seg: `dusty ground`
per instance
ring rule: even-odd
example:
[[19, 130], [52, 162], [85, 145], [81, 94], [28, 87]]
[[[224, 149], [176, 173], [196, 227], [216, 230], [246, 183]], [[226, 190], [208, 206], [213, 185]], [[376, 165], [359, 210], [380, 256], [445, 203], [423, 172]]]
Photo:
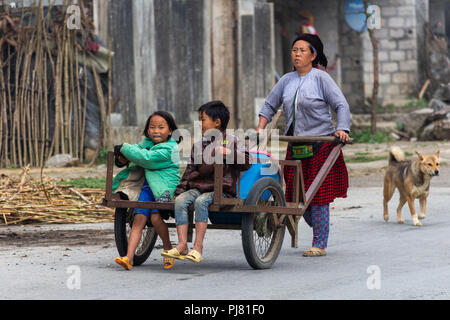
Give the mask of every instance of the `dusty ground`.
[[55, 245], [68, 247], [72, 246], [95, 245], [107, 244], [107, 248], [114, 240], [114, 235], [112, 230], [100, 230], [93, 224], [93, 229], [89, 229], [87, 225], [81, 225], [79, 229], [74, 230], [73, 228], [65, 230], [61, 230], [60, 226], [52, 228], [51, 225], [44, 226], [36, 225], [28, 225], [17, 228], [5, 227], [0, 228], [0, 247], [5, 246], [28, 247], [36, 247], [51, 246]]
[[[53, 227], [49, 225], [28, 225], [16, 227], [0, 227], [0, 247], [15, 246], [19, 247], [50, 246], [56, 245], [61, 246], [105, 245], [106, 248], [114, 245], [114, 236], [112, 228], [102, 228], [103, 224], [97, 225], [72, 225]], [[372, 162], [356, 163], [347, 163], [350, 179], [350, 188], [367, 187], [377, 187], [381, 188], [385, 169], [387, 165], [386, 159]], [[443, 177], [450, 177], [450, 142], [395, 142], [405, 151], [414, 154], [411, 158], [415, 157], [416, 150], [424, 154], [431, 154], [440, 149], [442, 167], [440, 177], [433, 180], [432, 186], [448, 186], [448, 178]], [[68, 179], [82, 177], [106, 177], [106, 167], [101, 165], [91, 168], [83, 167], [52, 169], [44, 169], [43, 174], [51, 177]], [[344, 155], [349, 158], [362, 153], [370, 157], [387, 155], [390, 144], [361, 144], [349, 145], [344, 148]], [[22, 170], [18, 169], [2, 169], [1, 173], [12, 177], [19, 176]], [[40, 169], [32, 169], [29, 174], [38, 180], [40, 177]]]

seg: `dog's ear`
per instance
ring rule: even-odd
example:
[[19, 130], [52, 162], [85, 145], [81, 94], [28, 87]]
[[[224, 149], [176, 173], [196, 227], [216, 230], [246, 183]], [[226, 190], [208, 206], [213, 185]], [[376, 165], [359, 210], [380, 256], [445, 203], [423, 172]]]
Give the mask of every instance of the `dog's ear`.
[[440, 151], [438, 150], [435, 154], [436, 157], [439, 158]]
[[417, 154], [420, 161], [423, 161], [424, 158], [423, 155], [416, 151], [414, 152]]

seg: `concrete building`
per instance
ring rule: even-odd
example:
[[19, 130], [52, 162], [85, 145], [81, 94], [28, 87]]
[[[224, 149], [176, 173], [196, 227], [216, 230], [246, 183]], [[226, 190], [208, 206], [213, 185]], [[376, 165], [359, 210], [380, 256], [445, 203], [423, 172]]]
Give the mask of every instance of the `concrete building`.
[[[450, 2], [443, 0], [374, 0], [369, 2], [380, 7], [381, 24], [379, 29], [375, 29], [375, 35], [379, 42], [379, 77], [380, 87], [378, 104], [383, 105], [392, 104], [396, 105], [403, 104], [412, 97], [416, 97], [426, 80], [427, 52], [425, 41], [425, 30], [430, 27], [434, 33], [439, 32], [443, 35], [448, 37], [448, 30], [450, 23]], [[277, 52], [276, 69], [280, 74], [289, 71], [290, 65], [287, 47], [295, 36], [295, 31], [298, 27], [300, 10], [308, 10], [314, 18], [314, 26], [324, 42], [326, 54], [333, 68], [329, 72], [342, 89], [350, 104], [353, 113], [363, 113], [368, 111], [365, 106], [366, 98], [371, 96], [373, 84], [373, 52], [368, 32], [358, 32], [350, 28], [345, 19], [345, 0], [334, 1], [322, 0], [309, 1], [283, 0], [270, 0], [274, 3], [276, 30], [276, 48]]]
[[116, 111], [122, 115], [122, 123], [126, 126], [142, 127], [149, 114], [159, 109], [172, 112], [180, 125], [190, 128], [198, 116], [196, 111], [200, 105], [212, 100], [221, 100], [230, 108], [232, 115], [230, 127], [254, 127], [255, 98], [267, 95], [275, 83], [274, 58], [273, 4], [255, 0], [241, 0], [237, 1], [223, 0], [136, 0], [132, 1], [114, 0], [94, 0], [95, 18], [100, 38], [106, 43], [110, 37], [115, 54], [113, 62], [114, 99], [118, 101]]
[[[140, 128], [151, 112], [158, 109], [171, 111], [182, 126], [190, 127], [197, 115], [195, 111], [200, 105], [208, 101], [219, 99], [224, 101], [232, 111], [231, 127], [248, 129], [255, 126], [255, 119], [265, 97], [276, 82], [276, 77], [292, 70], [289, 54], [291, 44], [299, 25], [299, 10], [308, 10], [314, 18], [314, 25], [325, 45], [325, 52], [329, 60], [329, 72], [341, 88], [350, 103], [352, 113], [368, 113], [367, 98], [371, 96], [373, 81], [373, 59], [371, 43], [367, 32], [359, 32], [350, 28], [345, 19], [345, 0], [135, 0], [131, 2], [119, 0], [93, 0], [99, 35], [106, 43], [108, 35], [112, 38], [115, 54], [113, 64], [116, 111], [122, 115], [124, 126]], [[425, 30], [429, 28], [448, 37], [450, 8], [449, 2], [445, 0], [374, 0], [370, 2], [380, 8], [381, 26], [374, 31], [379, 43], [379, 105], [403, 104], [412, 97], [416, 97], [426, 80], [427, 53], [425, 41]]]

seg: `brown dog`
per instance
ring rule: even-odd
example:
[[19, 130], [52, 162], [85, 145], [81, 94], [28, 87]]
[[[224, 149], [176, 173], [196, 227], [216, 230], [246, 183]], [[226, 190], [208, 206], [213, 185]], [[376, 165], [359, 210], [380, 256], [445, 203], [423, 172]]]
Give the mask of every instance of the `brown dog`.
[[[426, 203], [429, 192], [431, 177], [439, 175], [439, 150], [433, 155], [422, 155], [416, 151], [418, 159], [414, 161], [406, 161], [403, 151], [398, 147], [391, 147], [389, 155], [389, 166], [384, 178], [384, 202], [383, 200], [384, 211], [383, 215], [386, 222], [389, 220], [388, 211], [388, 203], [391, 199], [396, 187], [400, 193], [400, 201], [397, 210], [397, 223], [404, 223], [401, 214], [402, 208], [407, 201], [412, 216], [413, 222], [415, 226], [421, 226], [419, 219], [424, 219], [426, 211]], [[417, 215], [415, 208], [414, 202], [417, 197], [419, 199], [421, 208], [421, 214]]]

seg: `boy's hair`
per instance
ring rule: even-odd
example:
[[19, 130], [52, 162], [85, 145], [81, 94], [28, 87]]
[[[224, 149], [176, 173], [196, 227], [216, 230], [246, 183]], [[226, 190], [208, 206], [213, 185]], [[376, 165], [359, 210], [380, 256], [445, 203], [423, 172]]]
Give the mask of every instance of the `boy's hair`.
[[[144, 133], [145, 136], [150, 139], [150, 137], [148, 134], [148, 130], [152, 116], [159, 116], [165, 119], [168, 125], [170, 130], [172, 133], [178, 129], [174, 119], [172, 115], [169, 113], [165, 111], [156, 111], [148, 118], [145, 126]], [[183, 138], [180, 135], [179, 141], [178, 139], [177, 143], [181, 142]], [[170, 134], [169, 139], [171, 136]]]
[[201, 106], [198, 110], [200, 114], [204, 112], [207, 115], [212, 118], [213, 121], [220, 119], [221, 121], [221, 128], [219, 128], [223, 131], [226, 130], [228, 124], [230, 119], [230, 113], [228, 109], [224, 104], [222, 101], [211, 101]]

